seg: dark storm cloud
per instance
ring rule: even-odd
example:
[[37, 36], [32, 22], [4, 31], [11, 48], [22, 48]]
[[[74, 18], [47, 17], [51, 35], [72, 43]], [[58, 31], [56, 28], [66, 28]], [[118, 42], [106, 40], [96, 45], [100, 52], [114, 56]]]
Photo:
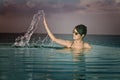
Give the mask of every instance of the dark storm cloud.
[[57, 0], [56, 1], [50, 0], [2, 0], [0, 3], [1, 4], [0, 7], [0, 13], [22, 13], [27, 14], [25, 13], [29, 14], [38, 10], [41, 10], [42, 9], [46, 11], [46, 13], [56, 13], [69, 12], [80, 11], [87, 12], [85, 11], [97, 12], [95, 11], [100, 12], [119, 12], [120, 10], [120, 3], [115, 1], [116, 0], [91, 0], [93, 1], [87, 0], [81, 0], [79, 1], [77, 0], [73, 2], [72, 0], [66, 1], [67, 0], [62, 1], [64, 0], [61, 1]]
[[4, 13], [9, 13], [7, 14], [12, 13], [17, 13], [28, 12], [29, 10], [29, 9], [26, 4], [26, 1], [24, 0], [2, 0], [0, 3], [2, 6], [0, 6], [0, 12], [6, 14]]
[[2, 14], [4, 5], [3, 4], [3, 0], [0, 0], [0, 14]]
[[[71, 33], [71, 31], [74, 25], [79, 23], [86, 24], [88, 25], [89, 33], [97, 34], [120, 34], [119, 31], [120, 30], [119, 28], [120, 22], [119, 24], [120, 10], [120, 0], [0, 0], [0, 32], [24, 32], [25, 28], [29, 25], [32, 17], [34, 13], [35, 13], [39, 10], [44, 10], [47, 15], [46, 17], [47, 17], [49, 24], [51, 27], [53, 32], [58, 33]], [[67, 26], [70, 28], [65, 29], [65, 26]], [[114, 32], [113, 30], [114, 28]]]

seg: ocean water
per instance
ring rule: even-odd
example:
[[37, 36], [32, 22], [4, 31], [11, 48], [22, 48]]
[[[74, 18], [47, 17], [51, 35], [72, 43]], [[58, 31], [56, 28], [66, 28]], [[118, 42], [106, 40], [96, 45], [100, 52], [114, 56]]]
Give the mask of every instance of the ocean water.
[[[53, 48], [46, 48], [42, 47], [36, 48], [37, 47], [25, 48], [16, 48], [11, 46], [14, 42], [14, 40], [17, 35], [6, 34], [2, 34], [0, 39], [0, 80], [120, 80], [120, 36], [110, 35], [90, 35], [86, 36], [85, 41], [89, 42], [92, 45], [93, 49], [89, 50], [81, 50], [81, 51], [62, 48], [58, 48], [58, 45], [55, 49], [55, 44]], [[71, 40], [72, 36], [70, 35], [57, 35], [58, 37]]]

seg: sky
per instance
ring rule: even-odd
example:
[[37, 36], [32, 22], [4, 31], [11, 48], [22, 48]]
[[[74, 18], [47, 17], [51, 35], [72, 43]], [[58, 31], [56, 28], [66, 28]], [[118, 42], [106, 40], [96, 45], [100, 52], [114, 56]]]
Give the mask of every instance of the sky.
[[[71, 34], [74, 27], [75, 26], [79, 24], [83, 24], [87, 26], [88, 30], [88, 34], [101, 34], [116, 35], [120, 35], [120, 0], [0, 0], [0, 33], [18, 33], [25, 32], [29, 26], [31, 22], [33, 15], [39, 10], [44, 10], [48, 24], [49, 27], [53, 33], [62, 34]], [[38, 33], [40, 33], [40, 31], [44, 29], [42, 22], [41, 20], [39, 25], [43, 27], [37, 27], [39, 28], [35, 31]]]

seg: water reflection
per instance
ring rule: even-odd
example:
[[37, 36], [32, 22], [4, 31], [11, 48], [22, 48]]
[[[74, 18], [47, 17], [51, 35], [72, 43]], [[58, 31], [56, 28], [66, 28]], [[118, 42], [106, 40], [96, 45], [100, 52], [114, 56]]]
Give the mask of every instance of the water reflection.
[[70, 80], [85, 80], [85, 75], [86, 67], [85, 58], [85, 54], [89, 53], [90, 50], [88, 49], [84, 49], [80, 50], [76, 49], [71, 49], [65, 48], [67, 49], [57, 50], [58, 51], [65, 54], [70, 55], [71, 55], [72, 58], [69, 57], [68, 59], [71, 59], [68, 61], [71, 61], [69, 62], [73, 64], [69, 65], [69, 68], [71, 65], [71, 70], [70, 68], [72, 77]]
[[4, 58], [0, 58], [2, 62], [1, 63], [2, 66], [0, 70], [1, 70], [0, 75], [0, 80], [65, 80], [63, 79], [70, 80], [85, 80], [85, 69], [86, 65], [85, 62], [85, 58], [84, 51], [77, 51], [65, 49], [58, 50], [54, 49], [38, 48], [17, 48], [15, 49], [9, 49], [9, 50], [6, 54], [6, 51], [4, 50], [2, 55], [0, 55], [0, 56]]
[[1, 52], [2, 54], [0, 56], [1, 57], [0, 60], [1, 58], [0, 62], [1, 60], [0, 66], [1, 64], [0, 69], [0, 80], [27, 80], [28, 77], [25, 71], [25, 68], [23, 60], [25, 59], [24, 56], [25, 54], [23, 53], [26, 53], [26, 50], [21, 48], [22, 49], [18, 49], [8, 48], [10, 49], [5, 50], [7, 49], [3, 49]]

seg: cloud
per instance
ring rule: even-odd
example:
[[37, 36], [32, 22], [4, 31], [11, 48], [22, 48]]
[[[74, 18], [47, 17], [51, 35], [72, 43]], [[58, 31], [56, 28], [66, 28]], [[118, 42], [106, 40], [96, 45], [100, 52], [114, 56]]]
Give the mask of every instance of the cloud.
[[26, 4], [28, 7], [33, 8], [37, 5], [32, 1], [27, 1]]
[[84, 11], [88, 12], [89, 10], [89, 12], [98, 13], [117, 13], [118, 12], [119, 14], [120, 10], [120, 7], [119, 9], [120, 6], [119, 7], [120, 4], [117, 0], [81, 0], [80, 3], [80, 5], [85, 7], [87, 9]]
[[73, 2], [65, 2], [64, 0], [62, 1], [44, 0], [4, 0], [3, 3], [4, 7], [2, 11], [7, 12], [17, 13], [30, 14], [36, 12], [38, 10], [42, 9], [46, 11], [47, 13], [52, 14], [50, 13], [54, 14], [53, 13], [73, 12], [88, 13], [109, 13], [118, 12], [119, 14], [120, 10], [120, 1], [118, 0], [80, 0], [78, 3], [77, 1], [75, 2], [71, 1]]
[[70, 2], [63, 1], [65, 0], [59, 1], [55, 1], [51, 0], [47, 1], [49, 0], [21, 0], [21, 2], [17, 0], [4, 0], [3, 3], [4, 6], [3, 11], [5, 13], [15, 13], [20, 14], [18, 13], [22, 14], [20, 13], [27, 14], [25, 13], [30, 14], [33, 12], [37, 12], [35, 11], [40, 10], [42, 9], [46, 11], [45, 12], [50, 14], [57, 13], [69, 12], [73, 12], [80, 9], [81, 10], [85, 9], [84, 8], [84, 7], [77, 6], [77, 3], [73, 1], [72, 2], [68, 1]]
[[120, 3], [120, 0], [115, 0], [116, 3]]

